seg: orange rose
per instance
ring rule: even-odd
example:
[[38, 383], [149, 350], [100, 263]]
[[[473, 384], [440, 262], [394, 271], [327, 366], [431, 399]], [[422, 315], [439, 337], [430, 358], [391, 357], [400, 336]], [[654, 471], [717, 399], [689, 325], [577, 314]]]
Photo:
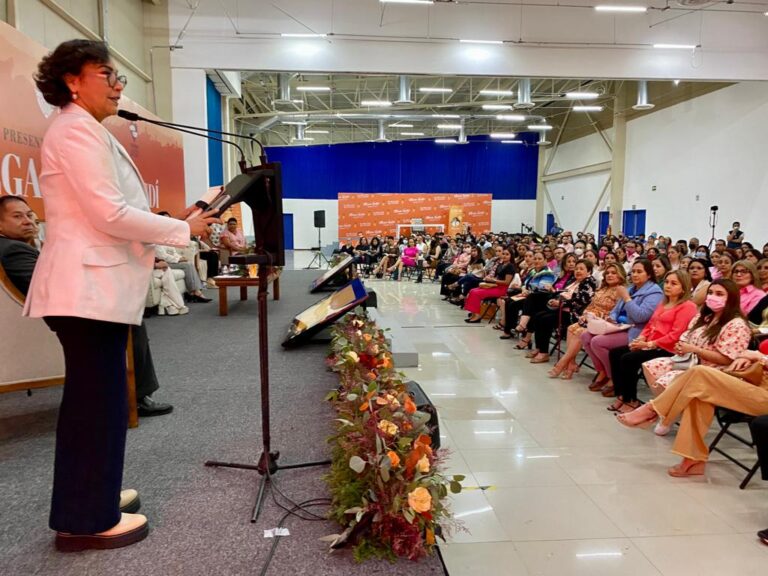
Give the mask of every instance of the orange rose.
[[387, 453], [387, 457], [389, 458], [391, 464], [391, 468], [395, 468], [399, 467], [400, 463], [400, 458], [396, 452], [392, 451], [388, 451]]
[[416, 469], [421, 473], [425, 473], [429, 472], [430, 468], [430, 464], [427, 455], [423, 455], [418, 461], [416, 465]]
[[363, 338], [366, 342], [370, 342], [372, 338], [373, 337], [369, 334], [365, 334], [364, 333]]
[[408, 414], [414, 414], [417, 410], [417, 406], [413, 401], [409, 394], [406, 394], [404, 402], [404, 411]]
[[398, 433], [398, 429], [397, 425], [383, 418], [378, 425], [378, 429], [384, 433], [392, 436]]
[[415, 512], [419, 513], [428, 512], [431, 508], [432, 500], [430, 492], [426, 488], [418, 487], [408, 494], [408, 504]]

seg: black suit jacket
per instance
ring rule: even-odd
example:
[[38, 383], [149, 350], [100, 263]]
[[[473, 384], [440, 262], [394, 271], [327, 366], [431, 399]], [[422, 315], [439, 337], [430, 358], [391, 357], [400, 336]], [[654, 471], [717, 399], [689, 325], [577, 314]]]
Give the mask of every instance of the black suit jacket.
[[39, 256], [39, 251], [35, 248], [23, 242], [0, 236], [0, 263], [5, 271], [11, 282], [17, 287], [20, 292], [26, 296], [37, 260]]

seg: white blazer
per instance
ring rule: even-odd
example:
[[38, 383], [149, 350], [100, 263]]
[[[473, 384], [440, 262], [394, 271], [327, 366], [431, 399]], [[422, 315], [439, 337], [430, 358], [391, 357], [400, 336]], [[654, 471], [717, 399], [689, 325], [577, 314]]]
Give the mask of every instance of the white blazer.
[[190, 241], [190, 229], [186, 222], [151, 214], [140, 174], [124, 148], [96, 119], [78, 105], [70, 104], [63, 108], [46, 133], [42, 147], [40, 184], [46, 212], [46, 241], [35, 269], [23, 314], [31, 317], [68, 316], [139, 325], [154, 263], [154, 243], [183, 247]]

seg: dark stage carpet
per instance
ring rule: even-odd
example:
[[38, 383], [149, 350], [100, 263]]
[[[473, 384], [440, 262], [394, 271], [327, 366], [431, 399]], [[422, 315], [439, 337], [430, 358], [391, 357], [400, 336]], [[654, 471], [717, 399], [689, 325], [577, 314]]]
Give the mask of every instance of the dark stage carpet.
[[[239, 302], [237, 289], [230, 289], [230, 316], [217, 317], [217, 302], [190, 305], [191, 314], [179, 317], [155, 317], [146, 321], [161, 387], [154, 399], [173, 403], [175, 410], [171, 415], [142, 419], [139, 428], [129, 431], [124, 486], [138, 488], [152, 530], [146, 541], [122, 550], [60, 554], [53, 549], [53, 533], [47, 527], [53, 460], [54, 432], [61, 387], [37, 391], [29, 398], [24, 393], [0, 394], [0, 575], [242, 575], [259, 574], [274, 540], [264, 538], [264, 529], [275, 528], [284, 513], [270, 497], [257, 524], [249, 522], [259, 476], [255, 471], [204, 468], [203, 461], [213, 459], [255, 463], [261, 446], [255, 288], [250, 291], [250, 301]], [[317, 344], [286, 352], [279, 346], [292, 316], [319, 298], [308, 293], [307, 284], [318, 275], [316, 271], [285, 271], [281, 284], [281, 302], [269, 301], [270, 352], [272, 387], [272, 447], [281, 451], [281, 464], [325, 459], [330, 455], [326, 441], [333, 413], [323, 397], [336, 383], [336, 376], [325, 371], [323, 360], [328, 345]], [[267, 575], [307, 574], [320, 575], [372, 574], [421, 576], [444, 574], [437, 556], [418, 563], [373, 561], [358, 566], [348, 550], [329, 554], [321, 537], [339, 530], [329, 521], [309, 522], [290, 517], [285, 524], [291, 535], [281, 539]], [[328, 496], [322, 477], [327, 467], [279, 472], [276, 486], [296, 502]], [[33, 351], [19, 352], [19, 362], [34, 362]], [[12, 335], [6, 335], [5, 345], [12, 345]]]

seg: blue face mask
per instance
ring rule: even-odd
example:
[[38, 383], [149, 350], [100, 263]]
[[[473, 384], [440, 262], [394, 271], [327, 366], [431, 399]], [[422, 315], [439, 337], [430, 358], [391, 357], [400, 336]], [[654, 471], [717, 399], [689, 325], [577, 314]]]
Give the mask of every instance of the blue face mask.
[[707, 257], [705, 252], [697, 252], [695, 255], [696, 258], [700, 258], [704, 259]]

